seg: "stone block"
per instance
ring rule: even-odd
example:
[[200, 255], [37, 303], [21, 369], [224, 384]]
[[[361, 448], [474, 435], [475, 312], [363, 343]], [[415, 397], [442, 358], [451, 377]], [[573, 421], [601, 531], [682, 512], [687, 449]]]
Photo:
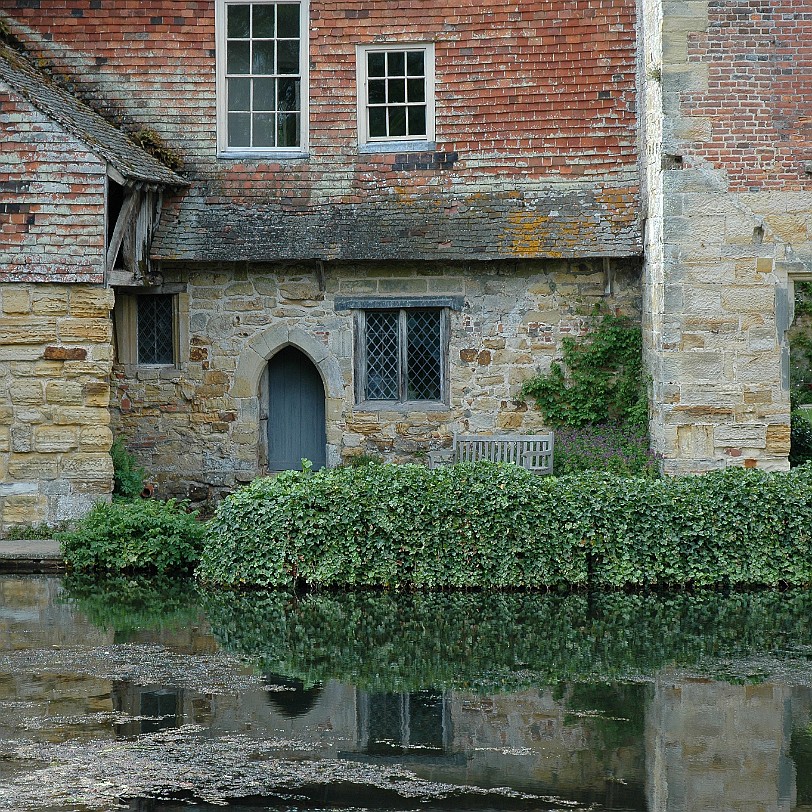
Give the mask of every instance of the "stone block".
[[9, 396], [13, 404], [18, 405], [41, 405], [43, 402], [43, 383], [37, 380], [21, 379], [13, 379], [9, 387]]
[[730, 424], [732, 425], [716, 426], [714, 432], [714, 441], [717, 446], [726, 446], [752, 449], [757, 448], [766, 448], [767, 425]]
[[69, 479], [97, 480], [113, 476], [112, 458], [106, 453], [93, 453], [77, 452], [63, 462], [62, 475]]
[[47, 455], [32, 453], [26, 454], [13, 454], [9, 457], [8, 466], [8, 473], [11, 478], [19, 480], [32, 481], [55, 479], [58, 475], [58, 460], [52, 455]]
[[2, 295], [2, 307], [3, 313], [11, 315], [26, 314], [30, 312], [30, 292], [28, 288], [9, 286], [3, 288]]
[[71, 451], [78, 447], [78, 431], [75, 427], [40, 425], [33, 428], [33, 450], [39, 453], [46, 454]]
[[83, 387], [78, 381], [57, 380], [46, 383], [45, 392], [46, 402], [53, 404], [76, 406], [83, 404]]
[[65, 407], [55, 410], [52, 422], [57, 425], [110, 425], [110, 415], [108, 410], [92, 407]]
[[789, 454], [790, 446], [790, 426], [787, 424], [775, 424], [767, 426], [766, 439], [766, 451], [773, 454], [784, 455]]
[[69, 291], [67, 288], [48, 286], [38, 286], [33, 288], [31, 295], [31, 312], [37, 315], [41, 315], [62, 316], [68, 314], [68, 307]]
[[65, 343], [88, 343], [92, 344], [110, 342], [112, 338], [112, 321], [108, 318], [84, 318], [66, 317], [58, 320], [58, 331], [59, 339]]
[[726, 311], [739, 313], [756, 312], [762, 314], [773, 314], [775, 310], [775, 287], [771, 284], [759, 285], [744, 285], [726, 286], [721, 292], [721, 305]]
[[106, 408], [110, 405], [110, 386], [106, 382], [98, 381], [85, 383], [82, 387], [82, 403], [86, 406], [94, 406]]
[[102, 319], [107, 318], [114, 305], [114, 293], [112, 289], [102, 287], [80, 286], [73, 286], [70, 291], [70, 314], [74, 317], [80, 319]]
[[68, 347], [50, 346], [45, 348], [43, 355], [44, 360], [63, 361], [69, 360], [72, 361], [84, 361], [87, 357], [87, 349], [79, 347]]
[[[0, 316], [0, 344], [14, 345], [19, 344], [44, 344], [53, 342], [56, 337], [57, 325], [56, 319], [42, 317]], [[13, 360], [22, 360], [14, 354]], [[36, 357], [41, 356], [38, 351]]]
[[0, 507], [2, 514], [2, 527], [34, 525], [42, 523], [47, 520], [47, 512], [48, 506], [47, 499], [43, 496], [29, 494], [25, 495], [14, 495], [4, 498]]
[[705, 459], [714, 457], [714, 427], [710, 425], [703, 425], [689, 424], [677, 426], [677, 439], [680, 457], [687, 459]]

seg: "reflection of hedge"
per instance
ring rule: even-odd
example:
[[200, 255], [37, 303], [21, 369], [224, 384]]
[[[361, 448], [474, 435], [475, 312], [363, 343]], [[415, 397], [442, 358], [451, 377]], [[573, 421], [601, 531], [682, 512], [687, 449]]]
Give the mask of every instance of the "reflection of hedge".
[[317, 593], [298, 599], [286, 593], [203, 593], [203, 603], [214, 633], [225, 649], [252, 659], [262, 670], [302, 679], [306, 685], [335, 678], [379, 690], [415, 690], [432, 686], [482, 689], [570, 681], [614, 680], [652, 673], [668, 664], [694, 666], [706, 659], [770, 652], [812, 643], [812, 593], [767, 591], [754, 593], [644, 594], [605, 593], [568, 595], [503, 593]]
[[70, 573], [64, 577], [65, 599], [76, 607], [97, 627], [125, 635], [140, 630], [167, 627], [186, 627], [198, 620], [200, 613], [197, 594], [193, 583], [187, 580], [173, 580], [163, 577], [144, 578], [115, 576], [98, 577]]
[[210, 526], [199, 574], [205, 581], [228, 584], [289, 585], [297, 578], [312, 584], [510, 587], [592, 583], [596, 585], [653, 584], [806, 584], [812, 582], [812, 466], [806, 466], [785, 474], [733, 469], [701, 476], [652, 480], [591, 473], [562, 477], [537, 477], [520, 468], [482, 463], [429, 471], [419, 466], [371, 465], [322, 471], [315, 474], [290, 472], [273, 479], [260, 479], [224, 500]]

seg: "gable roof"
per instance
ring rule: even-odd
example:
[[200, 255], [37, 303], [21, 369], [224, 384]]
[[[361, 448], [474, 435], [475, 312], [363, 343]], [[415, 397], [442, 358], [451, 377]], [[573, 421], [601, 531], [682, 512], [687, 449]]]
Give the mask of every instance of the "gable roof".
[[77, 98], [59, 86], [37, 68], [22, 54], [0, 42], [0, 79], [9, 85], [39, 111], [57, 123], [87, 146], [90, 151], [106, 161], [129, 182], [155, 184], [174, 187], [187, 186], [188, 182], [133, 142], [122, 132]]

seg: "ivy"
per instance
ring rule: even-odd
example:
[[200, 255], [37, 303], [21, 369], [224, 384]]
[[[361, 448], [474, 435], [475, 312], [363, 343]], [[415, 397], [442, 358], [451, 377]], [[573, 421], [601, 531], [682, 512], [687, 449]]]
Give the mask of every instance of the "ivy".
[[537, 376], [526, 381], [522, 388], [522, 396], [534, 398], [547, 424], [555, 428], [562, 427], [580, 428], [587, 425], [614, 422], [640, 427], [645, 426], [648, 409], [642, 358], [642, 332], [640, 327], [627, 317], [604, 314], [594, 330], [580, 340], [569, 337], [564, 338], [562, 344], [562, 364], [552, 363], [550, 374]]
[[781, 474], [733, 468], [696, 477], [655, 479], [590, 472], [558, 477], [538, 477], [515, 465], [459, 464], [432, 471], [416, 465], [371, 465], [322, 470], [315, 473], [293, 472], [258, 480], [223, 500], [209, 525], [198, 574], [202, 581], [228, 585], [290, 586], [300, 582], [316, 586], [368, 586], [427, 589], [458, 588], [536, 588], [585, 585], [619, 587], [629, 585], [812, 584], [812, 465]]

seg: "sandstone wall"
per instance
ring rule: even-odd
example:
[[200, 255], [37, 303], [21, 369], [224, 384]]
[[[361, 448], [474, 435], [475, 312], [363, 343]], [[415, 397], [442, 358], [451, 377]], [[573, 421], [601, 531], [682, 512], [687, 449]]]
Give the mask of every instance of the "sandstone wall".
[[112, 291], [100, 287], [80, 284], [73, 285], [8, 283], [0, 287], [0, 496], [0, 531], [16, 525], [58, 522], [83, 515], [98, 499], [108, 499], [112, 489], [112, 465], [109, 452], [111, 441], [109, 405], [112, 346]]
[[[267, 359], [288, 342], [301, 347], [319, 367], [326, 388], [328, 465], [360, 453], [374, 453], [393, 461], [416, 460], [430, 449], [450, 444], [454, 430], [533, 432], [543, 427], [536, 408], [517, 399], [522, 381], [539, 371], [548, 371], [564, 336], [584, 334], [595, 305], [640, 317], [639, 265], [633, 261], [581, 261], [538, 260], [518, 263], [435, 264], [329, 264], [322, 270], [312, 264], [201, 269], [165, 268], [166, 283], [185, 286], [180, 310], [188, 312], [189, 338], [181, 363], [172, 369], [115, 365], [112, 399], [114, 431], [122, 433], [164, 496], [175, 492], [201, 500], [254, 477], [261, 467], [260, 385]], [[337, 295], [463, 296], [462, 310], [451, 310], [449, 363], [450, 401], [447, 408], [384, 410], [361, 410], [355, 405], [353, 382], [353, 312], [334, 309]]]
[[[788, 329], [791, 318], [791, 280], [809, 273], [812, 250], [809, 231], [812, 209], [812, 174], [807, 170], [812, 148], [812, 134], [794, 102], [809, 91], [809, 20], [790, 2], [759, 4], [746, 1], [671, 0], [662, 4], [662, 62], [646, 69], [646, 85], [661, 82], [662, 111], [644, 119], [654, 181], [647, 187], [650, 215], [647, 245], [646, 298], [650, 319], [648, 355], [653, 385], [652, 437], [669, 473], [693, 472], [733, 465], [771, 469], [786, 469], [789, 446]], [[645, 0], [643, 7], [651, 36], [658, 37], [659, 2]], [[662, 134], [660, 166], [656, 166], [659, 130]], [[662, 201], [661, 225], [656, 207]]]

